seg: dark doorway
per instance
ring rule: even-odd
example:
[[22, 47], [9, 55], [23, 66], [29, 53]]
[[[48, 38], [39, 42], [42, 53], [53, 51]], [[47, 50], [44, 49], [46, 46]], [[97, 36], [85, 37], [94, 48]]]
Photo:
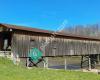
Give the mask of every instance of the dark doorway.
[[1, 32], [0, 35], [0, 51], [11, 51], [11, 42], [12, 36], [11, 32]]

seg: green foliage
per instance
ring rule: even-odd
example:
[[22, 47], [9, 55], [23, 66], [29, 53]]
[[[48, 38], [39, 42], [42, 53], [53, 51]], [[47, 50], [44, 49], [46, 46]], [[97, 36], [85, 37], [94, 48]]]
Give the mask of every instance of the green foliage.
[[85, 73], [78, 71], [71, 71], [67, 70], [69, 71], [62, 70], [58, 70], [44, 69], [38, 68], [28, 69], [24, 67], [18, 66], [13, 65], [12, 62], [13, 61], [8, 60], [5, 58], [0, 58], [0, 80], [100, 80], [100, 75], [99, 75], [92, 73]]

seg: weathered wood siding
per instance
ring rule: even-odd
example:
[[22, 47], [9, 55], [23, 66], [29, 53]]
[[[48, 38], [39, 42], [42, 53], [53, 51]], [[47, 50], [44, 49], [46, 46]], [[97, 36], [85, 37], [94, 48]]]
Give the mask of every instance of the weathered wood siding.
[[15, 54], [19, 54], [20, 57], [25, 57], [29, 55], [27, 55], [29, 51], [29, 49], [30, 41], [29, 43], [30, 39], [28, 35], [24, 33], [19, 33], [21, 34], [17, 33], [14, 33], [12, 39], [12, 52]]
[[[100, 42], [98, 41], [83, 40], [71, 39], [58, 36], [54, 38], [56, 39], [54, 39], [50, 38], [50, 34], [49, 36], [41, 34], [39, 34], [35, 33], [31, 34], [27, 32], [16, 32], [13, 34], [12, 41], [12, 52], [16, 54], [19, 54], [20, 57], [28, 57], [28, 54], [30, 50], [32, 47], [37, 48], [41, 50], [40, 48], [46, 40], [49, 40], [49, 44], [47, 44], [47, 47], [46, 45], [45, 50], [42, 50], [43, 54], [43, 56], [58, 56], [73, 55], [81, 55], [96, 54], [100, 54]], [[51, 39], [48, 39], [49, 38]]]

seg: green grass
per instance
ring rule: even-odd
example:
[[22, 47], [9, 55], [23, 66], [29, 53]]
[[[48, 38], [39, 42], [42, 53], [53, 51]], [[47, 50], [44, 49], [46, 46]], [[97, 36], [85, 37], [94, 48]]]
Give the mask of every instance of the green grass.
[[16, 66], [11, 63], [13, 62], [4, 58], [0, 58], [0, 80], [100, 80], [100, 75], [99, 75], [92, 73], [85, 73], [78, 71], [70, 71], [60, 70], [56, 70], [44, 69], [38, 68], [28, 69], [24, 67], [20, 66]]

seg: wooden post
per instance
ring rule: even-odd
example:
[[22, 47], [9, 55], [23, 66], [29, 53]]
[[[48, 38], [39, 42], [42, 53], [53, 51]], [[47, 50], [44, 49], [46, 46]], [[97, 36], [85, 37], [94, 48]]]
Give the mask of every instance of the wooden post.
[[100, 59], [100, 55], [98, 53], [97, 60], [99, 65], [100, 63], [100, 61], [99, 63]]
[[46, 56], [46, 68], [48, 68], [48, 58]]
[[81, 68], [83, 68], [83, 56], [81, 56]]
[[65, 67], [64, 67], [66, 71], [67, 67], [67, 63], [66, 58], [64, 58], [64, 61]]
[[46, 62], [45, 57], [43, 63], [44, 68], [46, 68]]
[[91, 58], [89, 56], [89, 70], [91, 70]]
[[46, 56], [44, 63], [44, 68], [48, 68], [48, 58]]
[[45, 62], [43, 60], [43, 65], [45, 69]]
[[29, 58], [26, 58], [26, 67], [29, 67]]

